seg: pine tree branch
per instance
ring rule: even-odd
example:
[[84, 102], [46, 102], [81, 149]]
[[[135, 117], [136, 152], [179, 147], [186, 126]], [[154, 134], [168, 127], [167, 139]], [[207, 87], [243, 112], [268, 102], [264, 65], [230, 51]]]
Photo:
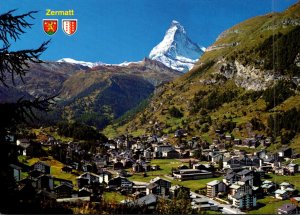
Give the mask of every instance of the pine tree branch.
[[28, 28], [32, 28], [30, 27], [34, 24], [27, 23], [26, 18], [29, 18], [34, 19], [33, 14], [38, 12], [37, 11], [33, 11], [23, 14], [16, 16], [12, 14], [17, 10], [15, 9], [4, 14], [0, 15], [0, 30], [1, 28], [0, 35], [0, 40], [4, 41], [5, 46], [10, 46], [9, 39], [13, 39], [15, 41], [19, 38], [21, 34], [25, 33], [24, 29]]
[[15, 76], [19, 76], [24, 83], [23, 78], [28, 70], [29, 70], [29, 64], [30, 62], [35, 63], [42, 63], [43, 61], [39, 59], [40, 55], [47, 49], [47, 45], [49, 44], [50, 40], [47, 40], [49, 41], [43, 43], [39, 48], [35, 49], [30, 49], [18, 51], [9, 51], [9, 47], [6, 47], [2, 49], [0, 49], [0, 81], [3, 85], [7, 86], [6, 82], [7, 74], [8, 73], [12, 74], [11, 75], [12, 82], [15, 86]]
[[[36, 49], [30, 49], [15, 51], [10, 51], [10, 40], [16, 41], [25, 31], [25, 29], [31, 28], [32, 24], [28, 23], [25, 19], [30, 18], [34, 19], [32, 15], [37, 11], [33, 11], [16, 16], [12, 14], [17, 10], [12, 10], [4, 14], [0, 15], [0, 39], [4, 44], [2, 48], [0, 48], [0, 82], [8, 88], [7, 79], [10, 75], [14, 86], [15, 84], [15, 78], [19, 76], [24, 83], [23, 78], [29, 69], [31, 63], [42, 63], [43, 61], [39, 59], [40, 55], [46, 50], [50, 40], [44, 43]], [[4, 134], [11, 129], [16, 127], [16, 125], [23, 122], [28, 123], [28, 119], [32, 121], [37, 118], [34, 113], [35, 110], [42, 111], [49, 111], [49, 106], [57, 95], [48, 98], [40, 97], [30, 100], [20, 99], [15, 103], [0, 103], [0, 114], [1, 118], [0, 123], [0, 139], [6, 135]]]

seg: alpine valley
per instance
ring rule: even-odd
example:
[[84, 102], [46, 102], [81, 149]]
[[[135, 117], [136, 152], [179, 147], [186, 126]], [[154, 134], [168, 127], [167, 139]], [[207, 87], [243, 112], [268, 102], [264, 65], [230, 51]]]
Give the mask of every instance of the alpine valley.
[[[172, 214], [298, 214], [300, 204], [300, 57], [300, 1], [284, 11], [250, 18], [226, 30], [218, 36], [213, 44], [206, 48], [192, 41], [179, 21], [172, 21], [163, 38], [150, 52], [147, 57], [138, 62], [126, 62], [119, 64], [108, 64], [101, 62], [87, 62], [66, 57], [55, 62], [32, 63], [23, 80], [14, 78], [13, 74], [23, 74], [28, 61], [37, 62], [48, 43], [44, 43], [38, 50], [9, 51], [9, 36], [15, 39], [23, 33], [22, 26], [30, 26], [23, 17], [31, 16], [32, 12], [21, 16], [13, 16], [14, 10], [0, 16], [0, 25], [6, 24], [0, 38], [6, 45], [0, 52], [3, 61], [0, 70], [0, 82], [7, 86], [0, 87], [1, 112], [0, 131], [0, 158], [0, 214]], [[172, 1], [185, 16], [185, 1]], [[214, 8], [217, 14], [220, 1], [202, 1]], [[49, 104], [47, 99], [29, 101], [30, 99], [53, 96], [53, 104]], [[200, 10], [193, 12], [203, 20], [209, 18]], [[238, 2], [225, 1], [231, 9]], [[155, 9], [164, 9], [159, 2]], [[106, 16], [117, 15], [109, 10]], [[261, 1], [252, 1], [260, 7]], [[153, 7], [152, 1], [145, 6]], [[49, 105], [51, 112], [44, 111]], [[11, 73], [14, 83], [9, 81]], [[28, 118], [35, 118], [29, 124]], [[35, 108], [40, 111], [31, 112]]]
[[276, 144], [272, 144], [270, 148], [279, 147], [285, 144], [289, 144], [300, 154], [300, 148], [298, 142], [300, 135], [299, 119], [300, 115], [300, 95], [298, 89], [300, 77], [300, 2], [281, 13], [272, 13], [262, 16], [255, 17], [236, 25], [220, 34], [214, 44], [207, 48], [205, 52], [189, 72], [171, 82], [161, 86], [156, 90], [147, 107], [130, 119], [110, 126], [105, 130], [107, 135], [128, 131], [137, 134], [149, 133], [154, 132], [161, 135], [170, 134], [174, 139], [174, 132], [180, 129], [187, 131], [189, 136], [201, 136], [203, 140], [211, 142], [215, 136], [216, 130], [229, 134], [237, 138], [250, 137], [258, 133], [273, 137]]
[[68, 59], [63, 59], [56, 62], [47, 62], [40, 64], [32, 64], [24, 80], [24, 84], [20, 79], [16, 81], [18, 87], [10, 87], [9, 92], [6, 88], [0, 89], [4, 92], [1, 95], [1, 101], [13, 101], [23, 97], [27, 98], [33, 96], [47, 96], [58, 95], [55, 97], [56, 103], [55, 110], [43, 115], [41, 124], [50, 124], [65, 119], [72, 121], [79, 121], [102, 129], [110, 121], [121, 116], [127, 111], [135, 107], [142, 101], [149, 97], [153, 92], [156, 87], [179, 76], [180, 72], [171, 69], [156, 61], [146, 58], [140, 62], [118, 65], [111, 65], [85, 62]]
[[[12, 87], [8, 90], [4, 87], [1, 91], [1, 101], [7, 102], [16, 100], [20, 98], [29, 98], [33, 96], [49, 96], [56, 95], [56, 105], [53, 111], [43, 115], [40, 124], [50, 124], [65, 119], [69, 121], [77, 121], [100, 128], [104, 127], [113, 120], [121, 116], [128, 111], [134, 112], [141, 108], [137, 105], [141, 103], [141, 107], [146, 104], [146, 99], [152, 94], [155, 88], [180, 76], [184, 72], [191, 68], [197, 59], [203, 51], [194, 43], [188, 38], [184, 29], [177, 21], [173, 21], [163, 41], [151, 51], [150, 58], [145, 58], [141, 61], [137, 62], [126, 62], [119, 64], [107, 64], [100, 62], [95, 63], [75, 60], [70, 58], [65, 58], [61, 59], [56, 62], [47, 62], [40, 64], [31, 64], [30, 69], [23, 81], [17, 78], [16, 87]], [[172, 62], [170, 65], [165, 62]]]

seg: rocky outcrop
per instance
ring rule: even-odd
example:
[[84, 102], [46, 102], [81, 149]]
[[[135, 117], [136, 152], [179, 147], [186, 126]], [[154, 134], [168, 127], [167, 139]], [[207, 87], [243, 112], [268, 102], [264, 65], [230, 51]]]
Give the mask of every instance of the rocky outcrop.
[[274, 80], [274, 76], [271, 71], [262, 71], [259, 69], [257, 69], [252, 66], [245, 66], [240, 63], [236, 61], [230, 63], [226, 62], [223, 61], [223, 63], [219, 62], [220, 66], [219, 73], [224, 76], [228, 79], [233, 79], [235, 82], [237, 86], [242, 87], [248, 90], [252, 90], [257, 91], [266, 89], [266, 88], [272, 84]]
[[285, 18], [287, 19], [283, 19], [281, 22], [282, 25], [285, 26], [300, 26], [300, 19], [298, 18], [299, 19]]
[[298, 18], [299, 19], [285, 18], [287, 19], [280, 20], [274, 23], [263, 26], [262, 31], [271, 30], [275, 30], [281, 28], [285, 28], [293, 26], [300, 26], [300, 19]]
[[228, 29], [230, 30], [226, 30], [219, 35], [216, 40], [216, 41], [231, 34], [237, 34], [242, 32], [242, 30], [236, 29]]

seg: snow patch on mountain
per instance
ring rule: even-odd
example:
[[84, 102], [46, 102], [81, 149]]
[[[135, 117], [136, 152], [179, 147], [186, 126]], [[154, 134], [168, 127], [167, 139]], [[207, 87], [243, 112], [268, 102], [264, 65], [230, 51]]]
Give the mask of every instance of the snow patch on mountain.
[[57, 61], [57, 62], [61, 63], [65, 63], [76, 64], [89, 67], [90, 68], [92, 68], [96, 66], [103, 65], [103, 63], [101, 62], [94, 62], [96, 63], [81, 61], [75, 60], [71, 58], [63, 58]]
[[167, 31], [162, 41], [156, 46], [152, 49], [150, 53], [149, 58], [153, 60], [156, 60], [173, 69], [177, 70], [181, 72], [186, 72], [190, 70], [199, 58], [205, 51], [205, 47], [200, 46], [189, 39], [183, 26], [177, 21], [173, 20], [170, 27]]
[[115, 64], [113, 65], [120, 66], [127, 66], [131, 64], [139, 64], [143, 62], [144, 61], [131, 62], [123, 61], [125, 62], [119, 64]]

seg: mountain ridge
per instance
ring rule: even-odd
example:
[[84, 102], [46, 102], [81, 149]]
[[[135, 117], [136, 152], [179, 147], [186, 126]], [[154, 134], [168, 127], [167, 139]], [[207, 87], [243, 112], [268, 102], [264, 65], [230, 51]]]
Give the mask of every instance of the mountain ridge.
[[[91, 67], [85, 62], [80, 61], [62, 62], [46, 62], [39, 64], [30, 64], [30, 68], [24, 78], [24, 84], [20, 78], [16, 78], [16, 86], [9, 82], [10, 90], [0, 88], [1, 96], [1, 102], [11, 102], [16, 101], [22, 97], [31, 99], [32, 98], [42, 96], [46, 97], [56, 95], [55, 100], [56, 102], [55, 109], [49, 114], [51, 120], [41, 113], [41, 117], [53, 122], [61, 120], [74, 121], [80, 121], [99, 128], [103, 127], [112, 120], [119, 117], [127, 111], [135, 107], [141, 102], [153, 93], [154, 89], [160, 85], [180, 76], [180, 72], [173, 70], [158, 62], [146, 58], [141, 61], [120, 65], [95, 64]], [[49, 124], [46, 120], [41, 120], [40, 124], [44, 123]]]

